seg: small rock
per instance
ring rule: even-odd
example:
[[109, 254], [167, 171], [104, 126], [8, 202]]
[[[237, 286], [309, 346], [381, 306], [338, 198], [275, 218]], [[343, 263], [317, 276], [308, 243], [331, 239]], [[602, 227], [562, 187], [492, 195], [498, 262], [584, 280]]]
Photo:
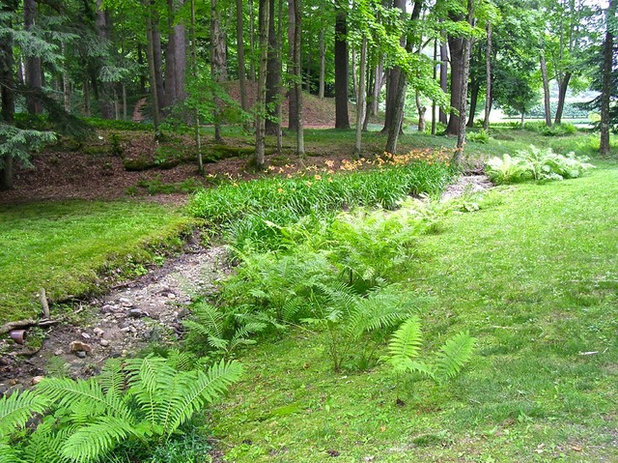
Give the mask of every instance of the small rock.
[[79, 351], [75, 354], [80, 358], [85, 358], [86, 356], [86, 352], [82, 351]]
[[118, 301], [120, 304], [126, 307], [128, 307], [132, 306], [132, 301], [127, 298], [120, 298]]
[[81, 333], [82, 338], [87, 339], [85, 340], [89, 340], [92, 337], [89, 334], [85, 333]]
[[124, 349], [126, 350], [122, 350], [121, 355], [121, 356], [126, 357], [128, 354], [129, 353], [128, 350]]
[[71, 342], [70, 347], [71, 352], [75, 353], [84, 352], [91, 352], [92, 348], [89, 344], [78, 341], [75, 341]]
[[32, 378], [32, 384], [35, 385], [42, 381], [44, 378], [44, 376], [36, 376]]
[[140, 318], [146, 316], [146, 313], [141, 310], [142, 309], [135, 308], [134, 309], [130, 309], [128, 313], [129, 316], [135, 318]]
[[112, 313], [117, 312], [119, 308], [116, 306], [107, 304], [100, 308], [100, 312], [104, 314]]
[[176, 297], [177, 296], [173, 293], [168, 293], [167, 296], [169, 299], [175, 299]]
[[54, 351], [54, 355], [57, 356], [59, 356], [63, 354], [64, 353], [62, 349], [57, 349]]
[[97, 327], [95, 328], [94, 328], [93, 332], [96, 337], [102, 337], [105, 331], [98, 327]]
[[101, 346], [107, 347], [107, 345], [108, 347], [110, 343], [109, 341], [105, 339], [101, 339], [100, 342]]

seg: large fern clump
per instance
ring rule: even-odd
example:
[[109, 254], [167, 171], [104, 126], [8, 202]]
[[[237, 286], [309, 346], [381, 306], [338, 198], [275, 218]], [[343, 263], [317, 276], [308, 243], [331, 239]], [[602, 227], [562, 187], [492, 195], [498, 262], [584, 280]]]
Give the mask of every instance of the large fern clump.
[[[239, 379], [243, 369], [239, 363], [222, 361], [207, 368], [184, 371], [173, 368], [168, 360], [158, 357], [150, 356], [143, 359], [128, 360], [124, 364], [116, 360], [109, 361], [100, 376], [85, 380], [75, 380], [67, 378], [45, 378], [33, 391], [17, 392], [0, 400], [0, 456], [5, 463], [22, 462], [35, 463], [115, 461], [114, 450], [120, 445], [146, 452], [172, 439], [194, 414], [224, 394], [229, 386]], [[41, 416], [35, 429], [24, 429], [25, 425], [36, 414]]]

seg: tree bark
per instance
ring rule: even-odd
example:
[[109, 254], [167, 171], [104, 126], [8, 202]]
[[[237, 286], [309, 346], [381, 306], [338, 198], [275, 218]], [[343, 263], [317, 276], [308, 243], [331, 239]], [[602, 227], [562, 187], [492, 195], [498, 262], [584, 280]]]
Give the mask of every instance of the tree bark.
[[152, 2], [149, 2], [149, 8], [146, 17], [147, 46], [147, 58], [149, 70], [150, 89], [152, 101], [152, 114], [155, 137], [158, 137], [158, 130], [160, 115], [160, 111], [159, 94], [157, 90], [157, 72], [155, 58], [153, 27], [153, 19]]
[[347, 1], [337, 5], [335, 28], [335, 108], [336, 116], [335, 129], [350, 129], [348, 109], [348, 76], [349, 72], [348, 63], [347, 21], [347, 20]]
[[237, 28], [236, 32], [237, 46], [238, 74], [239, 80], [239, 88], [241, 107], [244, 112], [248, 111], [247, 91], [246, 86], [245, 54], [243, 34], [244, 33], [243, 24], [243, 20], [244, 16], [243, 11], [243, 0], [236, 0], [236, 10]]
[[419, 133], [423, 133], [425, 131], [426, 125], [425, 113], [427, 108], [422, 105], [420, 98], [420, 92], [416, 89], [415, 96], [415, 101], [417, 109], [418, 115], [418, 124], [417, 128]]
[[[437, 64], [436, 66], [437, 59], [438, 43], [437, 39], [434, 39], [433, 54], [433, 80], [436, 81], [437, 77]], [[437, 109], [435, 98], [432, 101], [432, 117], [431, 134], [434, 135], [436, 134], [436, 107]]]
[[[295, 133], [298, 129], [299, 123], [298, 119], [297, 98], [294, 83], [292, 83], [288, 92], [288, 129]], [[288, 0], [288, 28], [287, 32], [288, 36], [289, 52], [289, 63], [294, 63], [294, 50], [295, 24], [296, 20], [295, 11], [295, 0]]]
[[448, 37], [451, 66], [451, 93], [450, 98], [451, 112], [446, 130], [446, 134], [451, 135], [457, 135], [459, 131], [460, 118], [465, 120], [465, 111], [461, 104], [462, 98], [461, 98], [463, 86], [463, 71], [464, 61], [463, 57], [465, 50], [465, 39], [458, 37]]
[[555, 118], [554, 123], [559, 124], [561, 123], [566, 97], [568, 87], [572, 74], [571, 72], [566, 72], [563, 77], [559, 82], [559, 92]]
[[480, 88], [480, 83], [477, 79], [473, 79], [471, 83], [470, 96], [470, 103], [469, 114], [467, 123], [467, 127], [474, 127], [474, 121], [478, 99]]
[[488, 23], [487, 28], [487, 36], [486, 59], [486, 86], [484, 119], [483, 124], [483, 129], [487, 132], [489, 129], [489, 120], [491, 108], [492, 100], [492, 86], [491, 67], [492, 45], [492, 27], [491, 23]]
[[266, 98], [267, 112], [268, 116], [265, 121], [266, 135], [277, 135], [281, 121], [278, 121], [279, 107], [281, 103], [281, 60], [279, 59], [278, 44], [278, 39], [275, 28], [275, 12], [276, 0], [269, 0], [269, 14], [270, 18], [269, 25], [269, 39], [267, 73], [266, 86]]
[[268, 43], [269, 15], [268, 0], [259, 0], [259, 60], [258, 81], [255, 128], [256, 138], [255, 164], [257, 169], [263, 169], [265, 164], [265, 116], [266, 110], [265, 106], [266, 98], [266, 79], [268, 56]]
[[210, 34], [210, 57], [211, 73], [213, 84], [214, 122], [214, 127], [215, 131], [214, 136], [215, 141], [219, 143], [223, 141], [221, 133], [221, 122], [222, 104], [221, 100], [217, 95], [217, 85], [227, 79], [227, 68], [226, 45], [225, 36], [222, 32], [221, 27], [221, 14], [218, 8], [217, 0], [211, 0]]
[[[97, 34], [100, 40], [106, 44], [109, 44], [110, 37], [111, 19], [107, 10], [103, 10], [102, 0], [96, 0], [96, 18], [95, 23]], [[111, 119], [114, 117], [113, 96], [113, 90], [110, 82], [101, 82], [98, 94], [98, 98], [100, 102], [101, 110], [101, 116], [105, 119]]]
[[325, 92], [325, 81], [326, 59], [325, 34], [325, 30], [323, 27], [320, 31], [319, 39], [320, 57], [320, 68], [318, 90], [318, 98], [323, 100]]
[[[25, 73], [27, 90], [26, 97], [26, 105], [27, 109], [30, 114], [40, 114], [43, 108], [39, 96], [42, 86], [42, 75], [41, 58], [34, 56], [26, 56], [26, 62]], [[24, 0], [24, 26], [27, 31], [31, 30], [35, 26], [36, 18], [36, 0]]]
[[[402, 74], [402, 69], [398, 66], [394, 66], [387, 72], [386, 86], [385, 117], [384, 126], [381, 133], [388, 133], [396, 118], [395, 115], [395, 109], [398, 105], [397, 99], [398, 99], [397, 89], [399, 88], [399, 79]], [[394, 0], [393, 4], [393, 8], [401, 11], [400, 15], [403, 20], [406, 16], [406, 0]], [[404, 32], [400, 39], [400, 44], [405, 47], [406, 44], [406, 33]]]
[[[0, 94], [1, 100], [0, 115], [0, 119], [3, 123], [11, 125], [14, 121], [15, 103], [15, 85], [13, 71], [14, 60], [13, 51], [13, 44], [10, 35], [0, 42]], [[0, 161], [0, 190], [7, 190], [13, 187], [13, 157], [10, 155], [4, 155]], [[6, 1], [0, 8], [3, 13], [10, 12], [17, 7], [17, 2], [10, 2]]]
[[[191, 20], [191, 45], [190, 49], [191, 55], [191, 72], [194, 79], [198, 78], [197, 52], [196, 35], [196, 23], [195, 0], [190, 0]], [[200, 120], [199, 110], [196, 104], [193, 111], [194, 139], [196, 144], [198, 167], [200, 173], [204, 172], [203, 160], [202, 156], [201, 147]]]
[[178, 24], [174, 25], [174, 17], [180, 7], [184, 4], [184, 0], [168, 0], [169, 36], [166, 52], [165, 90], [166, 106], [174, 105], [182, 101], [186, 98], [185, 78], [186, 70], [186, 30], [184, 24]]
[[610, 155], [610, 107], [612, 75], [613, 47], [614, 39], [610, 25], [611, 20], [614, 19], [616, 12], [616, 0], [610, 0], [608, 8], [606, 12], [606, 22], [607, 26], [606, 34], [603, 46], [603, 78], [602, 83], [601, 106], [600, 137], [600, 149], [599, 151], [601, 155]]
[[301, 47], [302, 33], [302, 7], [301, 0], [295, 0], [294, 7], [295, 20], [294, 41], [293, 47], [294, 51], [294, 66], [295, 82], [294, 86], [296, 95], [298, 128], [296, 133], [297, 137], [297, 156], [305, 156], [304, 139], [304, 131], [302, 115], [303, 104], [302, 95], [302, 51]]
[[376, 67], [375, 72], [375, 78], [373, 92], [373, 96], [371, 108], [371, 113], [373, 116], [377, 116], [379, 111], [379, 107], [380, 93], [384, 83], [384, 71], [383, 69], [384, 65], [384, 61], [383, 57], [381, 57]]
[[540, 66], [543, 84], [544, 104], [544, 112], [546, 125], [549, 127], [552, 127], [551, 112], [550, 93], [546, 62], [544, 52], [544, 50], [541, 50], [540, 57]]
[[[253, 0], [248, 0], [249, 6], [249, 33], [250, 49], [252, 53], [255, 49], [255, 22], [254, 13]], [[256, 77], [255, 62], [252, 56], [249, 62], [249, 78], [250, 82], [254, 83]]]
[[[472, 45], [472, 37], [468, 37], [463, 40], [463, 50], [461, 67], [459, 103], [458, 104], [459, 110], [457, 138], [457, 143], [455, 152], [452, 160], [453, 164], [457, 165], [462, 161], [466, 138], [466, 119], [465, 119], [467, 99], [470, 60], [470, 56]], [[474, 26], [474, 0], [468, 0], [468, 22], [470, 26]]]
[[[440, 86], [443, 92], [448, 93], [448, 51], [447, 44], [443, 41], [440, 45]], [[447, 114], [441, 107], [439, 110], [439, 122], [446, 125], [447, 123]]]
[[365, 34], [363, 34], [361, 46], [359, 69], [359, 76], [357, 100], [355, 145], [355, 157], [361, 157], [362, 141], [362, 132], [366, 109], [366, 78], [367, 56], [367, 38]]
[[90, 86], [87, 78], [86, 77], [83, 81], [83, 85], [84, 105], [84, 112], [87, 117], [91, 116], [90, 90]]

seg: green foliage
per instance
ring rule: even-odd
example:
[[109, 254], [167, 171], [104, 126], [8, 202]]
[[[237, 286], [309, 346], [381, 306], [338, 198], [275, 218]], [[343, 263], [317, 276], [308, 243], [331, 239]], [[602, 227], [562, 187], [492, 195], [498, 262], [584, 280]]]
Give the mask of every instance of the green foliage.
[[388, 346], [388, 355], [385, 361], [391, 365], [394, 371], [399, 374], [404, 373], [418, 373], [437, 382], [442, 383], [457, 376], [461, 370], [470, 360], [473, 353], [476, 340], [467, 333], [459, 333], [447, 340], [434, 357], [433, 361], [427, 362], [415, 360], [421, 354], [422, 338], [420, 321], [416, 316], [404, 322], [393, 335]]
[[87, 124], [94, 128], [99, 129], [130, 131], [152, 131], [154, 127], [150, 123], [111, 119], [106, 119], [94, 117], [82, 118]]
[[241, 248], [251, 242], [256, 245], [269, 246], [278, 245], [279, 235], [269, 222], [281, 227], [296, 222], [306, 215], [313, 213], [323, 216], [330, 211], [357, 206], [380, 206], [392, 210], [405, 196], [423, 193], [436, 195], [443, 189], [451, 175], [451, 168], [441, 163], [416, 162], [402, 167], [384, 167], [379, 169], [341, 174], [317, 176], [299, 176], [288, 179], [278, 178], [266, 178], [240, 183], [233, 182], [214, 189], [199, 191], [188, 206], [194, 215], [205, 219], [214, 226], [223, 226], [230, 238]]
[[541, 134], [545, 136], [562, 136], [573, 135], [577, 133], [577, 127], [570, 123], [566, 123], [554, 124], [550, 127], [543, 122], [527, 122], [524, 127], [526, 130], [530, 130]]
[[592, 164], [587, 163], [588, 157], [578, 157], [572, 152], [562, 155], [556, 153], [550, 148], [542, 149], [531, 145], [528, 150], [520, 150], [514, 158], [506, 154], [501, 158], [495, 157], [488, 160], [486, 169], [489, 177], [496, 183], [514, 183], [531, 179], [538, 181], [559, 180], [580, 177], [587, 170], [593, 167]]
[[[229, 386], [238, 380], [242, 372], [241, 365], [233, 361], [216, 363], [204, 370], [198, 369], [187, 371], [176, 370], [164, 358], [149, 356], [142, 359], [129, 360], [123, 365], [118, 361], [109, 361], [100, 376], [86, 380], [74, 380], [67, 378], [46, 378], [34, 390], [14, 394], [0, 401], [0, 443], [13, 442], [17, 455], [39, 455], [33, 461], [58, 461], [95, 462], [114, 458], [114, 450], [120, 445], [128, 448], [132, 442], [134, 451], [148, 449], [153, 444], [164, 444], [195, 414], [224, 394]], [[43, 414], [42, 422], [33, 430], [23, 435], [15, 433], [34, 413]]]
[[17, 160], [26, 166], [30, 166], [29, 158], [32, 151], [36, 151], [46, 144], [53, 142], [56, 138], [52, 132], [43, 132], [35, 130], [30, 130], [20, 129], [11, 125], [0, 123], [0, 168], [2, 168], [5, 157], [10, 157]]
[[471, 141], [472, 142], [483, 144], [487, 144], [489, 140], [489, 134], [483, 129], [481, 129], [481, 130], [473, 132], [468, 133], [467, 136], [467, 140]]

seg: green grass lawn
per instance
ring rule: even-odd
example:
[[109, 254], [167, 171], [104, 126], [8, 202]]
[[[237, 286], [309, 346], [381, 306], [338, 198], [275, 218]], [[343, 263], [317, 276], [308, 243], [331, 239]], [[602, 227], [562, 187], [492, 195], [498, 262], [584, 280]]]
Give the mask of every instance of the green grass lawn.
[[39, 315], [40, 309], [37, 294], [40, 288], [45, 288], [49, 299], [59, 300], [70, 295], [78, 296], [95, 288], [101, 272], [115, 270], [118, 266], [123, 272], [138, 273], [144, 269], [138, 265], [152, 256], [152, 249], [148, 249], [148, 245], [179, 243], [178, 235], [187, 228], [192, 220], [170, 208], [143, 202], [98, 202], [78, 201], [50, 202], [4, 206], [0, 207], [0, 322]]
[[465, 329], [478, 338], [477, 354], [461, 376], [442, 387], [421, 379], [400, 385], [383, 365], [366, 372], [333, 373], [323, 347], [323, 335], [297, 329], [277, 341], [262, 341], [240, 356], [247, 372], [244, 380], [214, 416], [216, 437], [229, 462], [351, 462], [472, 461], [476, 462], [617, 461], [618, 297], [618, 165], [604, 162], [584, 178], [560, 182], [501, 187], [485, 196], [480, 211], [446, 217], [441, 233], [421, 237], [417, 259], [410, 262], [407, 271], [392, 278], [433, 297], [422, 315], [427, 350], [435, 350], [448, 336]]

